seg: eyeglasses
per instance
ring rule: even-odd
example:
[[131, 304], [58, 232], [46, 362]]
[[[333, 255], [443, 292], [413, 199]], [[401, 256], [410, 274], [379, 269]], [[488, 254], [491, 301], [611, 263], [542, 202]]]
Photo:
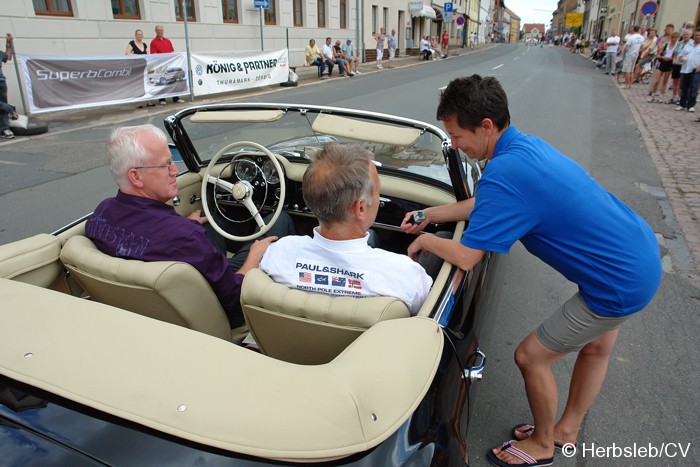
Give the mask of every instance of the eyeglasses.
[[171, 158], [169, 161], [164, 164], [160, 165], [150, 166], [142, 166], [132, 167], [135, 169], [161, 169], [163, 168], [168, 169], [173, 165], [175, 164], [173, 160]]

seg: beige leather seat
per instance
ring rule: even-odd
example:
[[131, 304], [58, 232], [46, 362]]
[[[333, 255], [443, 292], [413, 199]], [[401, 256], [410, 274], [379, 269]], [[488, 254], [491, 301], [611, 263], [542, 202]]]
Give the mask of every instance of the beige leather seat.
[[192, 266], [186, 263], [172, 261], [154, 262], [146, 262], [113, 257], [99, 251], [91, 240], [83, 236], [74, 236], [65, 243], [60, 256], [62, 262], [93, 300], [231, 341], [232, 334], [226, 314], [206, 279]]
[[246, 322], [261, 352], [277, 359], [300, 364], [321, 364], [331, 361], [368, 328], [381, 321], [411, 316], [407, 307], [400, 299], [392, 297], [339, 297], [291, 289], [275, 282], [260, 269], [253, 269], [246, 274], [242, 287], [241, 302]]

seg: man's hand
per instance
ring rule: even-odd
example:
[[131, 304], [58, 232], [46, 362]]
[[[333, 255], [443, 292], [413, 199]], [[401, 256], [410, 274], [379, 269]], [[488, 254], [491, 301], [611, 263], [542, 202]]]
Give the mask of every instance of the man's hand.
[[400, 226], [401, 230], [407, 233], [412, 234], [416, 234], [422, 231], [430, 222], [424, 210], [425, 219], [422, 222], [417, 224], [412, 221], [413, 215], [418, 211], [411, 211], [406, 214]]
[[187, 218], [198, 222], [201, 224], [207, 223], [208, 222], [208, 218], [206, 216], [202, 217], [201, 214], [201, 210], [196, 210], [187, 216]]
[[236, 273], [244, 275], [250, 270], [258, 267], [263, 256], [270, 244], [279, 239], [277, 236], [270, 236], [265, 238], [255, 241], [251, 246], [246, 260], [242, 266]]
[[421, 243], [421, 239], [423, 236], [421, 235], [416, 238], [409, 246], [407, 249], [407, 254], [412, 260], [417, 262], [420, 253], [422, 252], [424, 256], [427, 256], [430, 252], [424, 249]]

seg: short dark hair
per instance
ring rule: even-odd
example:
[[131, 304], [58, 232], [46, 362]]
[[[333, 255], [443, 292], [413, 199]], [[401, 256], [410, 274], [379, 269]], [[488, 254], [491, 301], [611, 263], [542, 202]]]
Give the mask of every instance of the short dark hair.
[[640, 30], [640, 26], [636, 25], [634, 27], [633, 25], [633, 30], [634, 32], [638, 32]]
[[458, 126], [466, 129], [473, 130], [480, 125], [484, 118], [490, 118], [496, 126], [500, 131], [510, 126], [510, 118], [507, 95], [498, 80], [492, 77], [483, 78], [479, 75], [475, 74], [468, 77], [459, 78], [452, 80], [441, 94], [436, 117], [440, 122], [456, 114]]

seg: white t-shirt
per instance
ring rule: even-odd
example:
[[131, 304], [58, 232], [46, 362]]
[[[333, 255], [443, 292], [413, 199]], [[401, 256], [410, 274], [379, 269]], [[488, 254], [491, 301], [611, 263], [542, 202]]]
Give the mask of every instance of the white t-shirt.
[[628, 54], [638, 54], [640, 50], [641, 46], [645, 39], [638, 33], [634, 33], [629, 35], [625, 43], [630, 47], [626, 50]]
[[304, 291], [342, 296], [386, 296], [395, 297], [403, 301], [409, 309], [411, 314], [415, 315], [423, 304], [432, 284], [432, 280], [421, 266], [407, 256], [368, 246], [369, 232], [363, 238], [341, 241], [325, 239], [315, 227], [313, 238], [306, 236], [286, 236], [271, 244], [260, 263], [260, 269], [270, 276], [275, 282]]
[[331, 46], [324, 44], [321, 50], [322, 55], [322, 59], [325, 61], [327, 59], [334, 60], [334, 55], [333, 51], [332, 46]]
[[609, 44], [613, 43], [613, 45], [607, 45], [606, 50], [607, 53], [617, 53], [620, 40], [620, 36], [611, 36], [607, 38], [606, 43]]

